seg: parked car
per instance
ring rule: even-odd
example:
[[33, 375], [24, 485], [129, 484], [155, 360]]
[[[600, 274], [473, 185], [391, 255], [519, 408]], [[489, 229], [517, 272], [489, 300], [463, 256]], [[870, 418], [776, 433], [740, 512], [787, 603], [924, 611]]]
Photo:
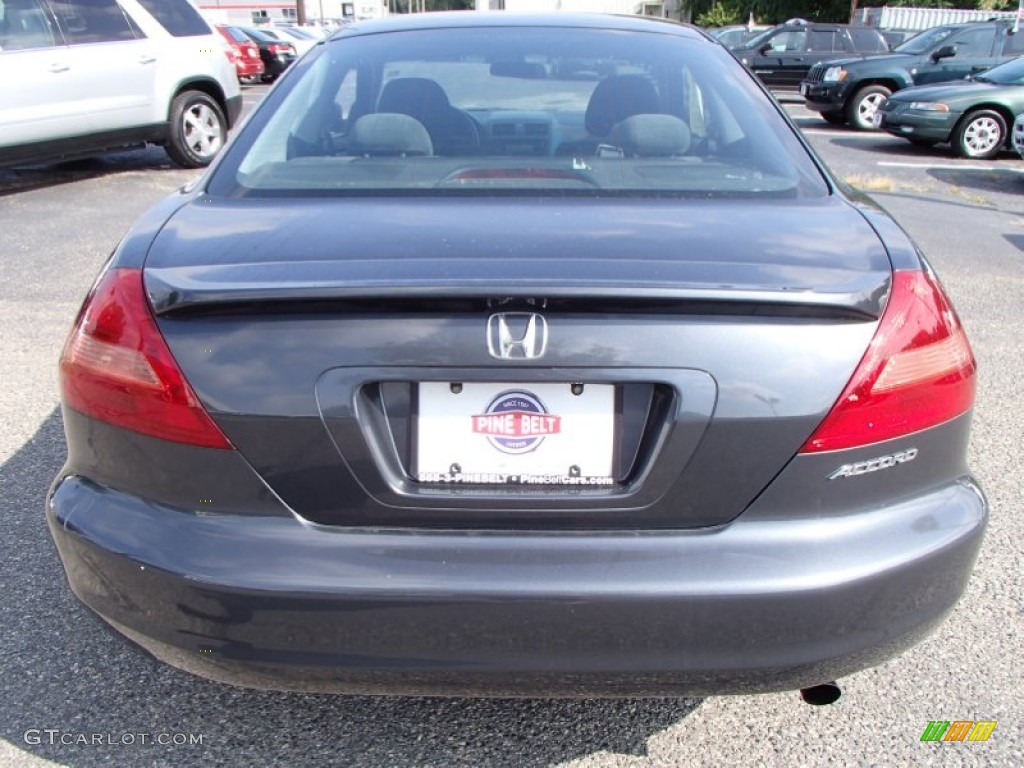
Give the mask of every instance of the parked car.
[[824, 119], [835, 124], [846, 123], [860, 130], [873, 130], [873, 116], [879, 105], [893, 93], [908, 87], [962, 79], [968, 75], [978, 73], [1024, 53], [1024, 35], [1009, 34], [1012, 24], [1006, 20], [945, 25], [926, 30], [886, 54], [853, 58], [845, 58], [814, 65], [801, 85], [807, 108], [820, 113]]
[[233, 60], [239, 80], [245, 82], [252, 82], [260, 80], [265, 71], [265, 66], [261, 57], [259, 47], [241, 30], [235, 27], [224, 25], [218, 25], [215, 27], [228, 44], [233, 53]]
[[173, 162], [186, 167], [207, 166], [221, 148], [242, 107], [236, 74], [226, 55], [224, 42], [186, 0], [0, 0], [0, 162], [0, 166], [75, 159], [148, 143], [163, 145]]
[[754, 37], [771, 28], [769, 25], [732, 25], [722, 27], [712, 28], [707, 30], [708, 33], [728, 48], [732, 48], [743, 44]]
[[323, 40], [330, 36], [333, 32], [334, 28], [330, 28], [315, 24], [308, 24], [303, 26], [287, 25], [283, 25], [289, 29], [294, 29], [311, 36], [318, 40]]
[[115, 628], [168, 663], [214, 679], [256, 687], [352, 692], [504, 695], [705, 695], [802, 689], [811, 702], [835, 700], [837, 678], [891, 659], [928, 635], [960, 599], [982, 541], [988, 505], [965, 463], [977, 371], [972, 351], [947, 295], [918, 248], [885, 212], [832, 175], [749, 71], [697, 29], [636, 16], [527, 14], [405, 14], [351, 25], [302, 57], [203, 177], [145, 214], [118, 246], [87, 297], [60, 359], [62, 410], [70, 450], [46, 500], [48, 523], [75, 595]]
[[280, 26], [276, 27], [263, 27], [260, 31], [267, 35], [288, 43], [292, 44], [296, 50], [297, 54], [301, 55], [318, 43], [322, 38], [317, 36], [303, 28], [291, 26]]
[[1002, 150], [1011, 148], [1010, 131], [1015, 115], [1024, 112], [1024, 58], [1016, 58], [969, 79], [931, 86], [915, 86], [895, 93], [882, 103], [874, 117], [875, 126], [920, 145], [949, 143], [958, 155], [970, 158], [985, 159], [996, 157]]
[[847, 53], [868, 53], [888, 51], [889, 46], [878, 30], [869, 27], [795, 20], [775, 27], [732, 49], [735, 55], [757, 75], [768, 87], [779, 90], [796, 90], [812, 65]]
[[248, 27], [238, 27], [259, 49], [265, 71], [261, 79], [265, 82], [271, 82], [281, 75], [297, 58], [296, 48], [290, 43], [269, 34], [265, 30]]
[[1017, 115], [1012, 126], [1012, 142], [1014, 150], [1024, 159], [1024, 113]]

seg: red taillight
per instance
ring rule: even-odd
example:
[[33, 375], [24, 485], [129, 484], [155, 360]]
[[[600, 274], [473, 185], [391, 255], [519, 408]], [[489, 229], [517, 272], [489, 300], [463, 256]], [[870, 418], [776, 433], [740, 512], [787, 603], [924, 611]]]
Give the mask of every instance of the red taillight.
[[294, 49], [291, 45], [281, 44], [271, 44], [269, 47], [272, 52], [276, 54], [278, 53], [283, 54], [294, 54]]
[[974, 401], [976, 364], [972, 351], [952, 306], [933, 276], [926, 272], [895, 272], [889, 301], [871, 344], [841, 396], [828, 415], [801, 449], [802, 454], [855, 447], [898, 437], [945, 422], [968, 411]]
[[113, 269], [105, 272], [87, 299], [65, 346], [60, 360], [60, 382], [64, 404], [91, 417], [128, 429], [171, 441], [206, 447], [228, 449], [233, 447], [204, 409], [182, 374], [152, 316], [144, 291], [142, 273], [137, 269]]

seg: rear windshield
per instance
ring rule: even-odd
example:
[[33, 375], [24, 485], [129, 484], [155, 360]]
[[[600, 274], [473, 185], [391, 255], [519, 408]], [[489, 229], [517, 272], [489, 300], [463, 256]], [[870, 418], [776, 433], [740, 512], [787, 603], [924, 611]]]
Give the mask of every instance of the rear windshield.
[[237, 27], [222, 27], [234, 41], [240, 43], [250, 43], [253, 41]]
[[200, 36], [211, 34], [210, 28], [196, 9], [186, 0], [139, 0], [140, 4], [161, 23], [164, 28], [173, 36], [177, 37]]
[[268, 43], [278, 42], [278, 38], [267, 32], [251, 28], [244, 28], [244, 33], [252, 39], [263, 42]]
[[320, 39], [313, 36], [313, 35], [301, 29], [293, 27], [286, 27], [276, 30], [298, 39], [309, 40], [317, 40]]
[[265, 101], [218, 167], [208, 188], [211, 193], [238, 196], [392, 194], [721, 195], [819, 196], [828, 193], [822, 176], [792, 129], [742, 66], [716, 44], [672, 35], [591, 29], [518, 27], [418, 30], [341, 38], [314, 52]]

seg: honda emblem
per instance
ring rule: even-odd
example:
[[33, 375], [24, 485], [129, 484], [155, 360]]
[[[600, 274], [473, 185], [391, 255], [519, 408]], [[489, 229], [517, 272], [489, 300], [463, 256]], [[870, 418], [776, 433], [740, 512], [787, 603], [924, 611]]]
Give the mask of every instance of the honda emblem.
[[522, 312], [492, 314], [487, 321], [487, 340], [488, 350], [491, 356], [500, 359], [536, 359], [542, 357], [545, 352], [547, 344], [547, 322], [540, 314]]

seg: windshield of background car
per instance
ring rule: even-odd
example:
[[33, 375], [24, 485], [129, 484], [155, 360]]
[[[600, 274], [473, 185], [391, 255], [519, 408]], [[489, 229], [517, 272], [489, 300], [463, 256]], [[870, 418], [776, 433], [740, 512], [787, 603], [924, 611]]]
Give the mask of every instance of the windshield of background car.
[[376, 194], [450, 194], [695, 195], [823, 196], [829, 192], [824, 179], [797, 134], [747, 72], [724, 49], [704, 39], [665, 34], [571, 28], [477, 27], [390, 32], [337, 39], [301, 62], [257, 111], [211, 177], [210, 194], [257, 196]]
[[1016, 58], [988, 70], [981, 74], [975, 76], [975, 80], [1002, 85], [1024, 85], [1024, 58]]
[[750, 48], [755, 49], [767, 42], [777, 33], [778, 33], [780, 28], [774, 27], [764, 31], [752, 37], [743, 44], [744, 48]]
[[954, 27], [937, 27], [932, 29], [922, 32], [898, 46], [893, 50], [896, 52], [917, 55], [922, 54], [930, 50], [947, 38], [957, 29]]

